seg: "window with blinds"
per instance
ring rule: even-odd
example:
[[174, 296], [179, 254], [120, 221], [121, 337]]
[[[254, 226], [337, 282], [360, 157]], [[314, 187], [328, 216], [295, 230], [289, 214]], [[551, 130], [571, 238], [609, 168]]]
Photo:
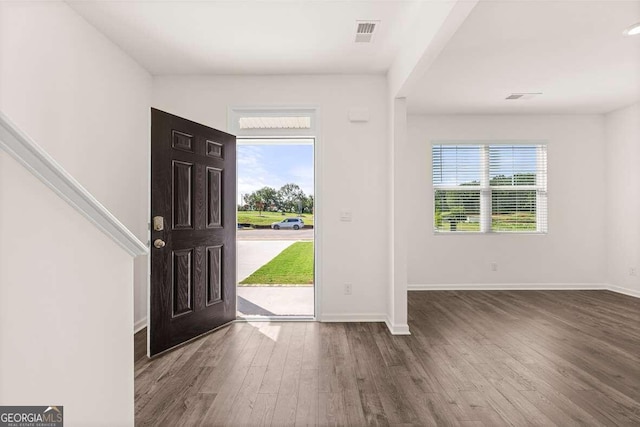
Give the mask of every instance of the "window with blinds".
[[509, 144], [489, 143], [485, 144], [433, 144], [432, 149], [432, 173], [434, 193], [434, 232], [516, 232], [547, 233], [547, 167], [546, 144]]

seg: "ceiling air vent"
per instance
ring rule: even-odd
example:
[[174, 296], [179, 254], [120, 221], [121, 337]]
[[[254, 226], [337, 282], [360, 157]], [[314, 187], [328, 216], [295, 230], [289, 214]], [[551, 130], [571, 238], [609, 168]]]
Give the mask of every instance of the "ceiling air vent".
[[537, 93], [513, 93], [504, 99], [509, 100], [525, 100], [534, 98], [535, 96], [542, 95], [542, 91]]
[[375, 30], [380, 21], [356, 21], [356, 32], [355, 43], [368, 43], [372, 42]]

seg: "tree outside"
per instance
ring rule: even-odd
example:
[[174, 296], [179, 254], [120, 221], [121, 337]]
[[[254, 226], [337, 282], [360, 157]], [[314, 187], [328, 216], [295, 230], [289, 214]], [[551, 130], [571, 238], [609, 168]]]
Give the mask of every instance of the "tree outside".
[[306, 196], [301, 187], [294, 183], [287, 183], [278, 190], [272, 187], [267, 186], [248, 194], [244, 195], [242, 203], [238, 206], [238, 211], [259, 211], [262, 215], [262, 211], [305, 214], [313, 214], [314, 199], [313, 195]]

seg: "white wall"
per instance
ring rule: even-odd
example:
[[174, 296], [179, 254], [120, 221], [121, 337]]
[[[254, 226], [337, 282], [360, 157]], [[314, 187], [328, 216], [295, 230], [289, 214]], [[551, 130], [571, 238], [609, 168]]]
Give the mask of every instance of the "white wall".
[[[640, 132], [640, 103], [605, 115], [607, 188], [606, 208], [607, 252], [607, 270], [609, 283], [617, 290], [640, 297]], [[630, 268], [636, 268], [636, 276], [630, 275]]]
[[[320, 108], [321, 131], [317, 161], [321, 164], [322, 172], [319, 229], [322, 245], [321, 295], [322, 317], [328, 319], [384, 318], [387, 307], [387, 284], [389, 263], [388, 232], [388, 141], [386, 119], [386, 82], [384, 76], [249, 76], [241, 77], [222, 76], [218, 77], [162, 77], [154, 79], [153, 107], [223, 130], [227, 130], [227, 108], [233, 106], [316, 106]], [[348, 119], [348, 110], [352, 107], [369, 107], [370, 121], [366, 123], [351, 123]], [[339, 222], [339, 211], [350, 209], [353, 214], [353, 222]], [[343, 285], [346, 281], [353, 284], [353, 296], [343, 296]]]
[[[133, 425], [133, 348], [132, 335], [133, 309], [132, 284], [133, 262], [128, 254], [4, 152], [0, 152], [0, 289], [0, 405], [64, 405], [66, 426], [116, 426]], [[44, 213], [48, 221], [42, 221]]]
[[[4, 153], [0, 154], [0, 404], [59, 404], [64, 406], [67, 425], [133, 425], [133, 262], [127, 254]], [[152, 77], [62, 2], [1, 2], [0, 7], [0, 109], [38, 143], [142, 240], [146, 241], [149, 112]]]
[[[533, 284], [561, 284], [567, 286], [604, 283], [606, 278], [605, 224], [604, 195], [605, 190], [604, 139], [604, 119], [600, 116], [409, 116], [409, 143], [413, 154], [408, 165], [413, 198], [408, 207], [416, 224], [411, 230], [409, 241], [408, 279], [410, 288], [414, 285]], [[433, 195], [431, 181], [431, 161], [430, 140], [455, 140], [501, 139], [506, 140], [548, 140], [548, 198], [549, 232], [545, 235], [433, 235]], [[490, 266], [492, 262], [498, 263], [498, 271], [492, 272]]]
[[[0, 108], [15, 123], [24, 130], [143, 242], [147, 242], [148, 200], [148, 177], [149, 111], [151, 92], [151, 76], [63, 2], [3, 2], [0, 32]], [[146, 256], [136, 259], [136, 289], [140, 289], [136, 304], [135, 322], [146, 318], [146, 285], [147, 277]]]

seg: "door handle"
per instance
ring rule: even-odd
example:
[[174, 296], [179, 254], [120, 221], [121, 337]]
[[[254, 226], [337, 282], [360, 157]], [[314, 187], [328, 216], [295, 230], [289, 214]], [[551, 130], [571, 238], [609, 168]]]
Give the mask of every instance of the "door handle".
[[159, 239], [155, 239], [153, 243], [154, 247], [160, 249], [164, 247], [165, 247], [166, 243], [163, 240]]

